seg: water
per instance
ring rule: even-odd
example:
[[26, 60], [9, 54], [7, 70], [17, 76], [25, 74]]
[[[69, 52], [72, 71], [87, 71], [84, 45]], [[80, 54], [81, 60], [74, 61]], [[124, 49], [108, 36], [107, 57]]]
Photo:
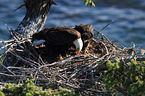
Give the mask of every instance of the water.
[[[140, 44], [137, 46], [141, 48], [145, 46], [145, 1], [143, 0], [94, 0], [96, 4], [96, 7], [90, 8], [86, 6], [84, 6], [83, 1], [77, 0], [55, 0], [55, 2], [59, 5], [54, 5], [52, 6], [46, 23], [44, 27], [50, 27], [63, 26], [74, 27], [75, 25], [84, 24], [92, 24], [94, 28], [95, 29], [99, 31], [100, 30], [108, 23], [112, 20], [114, 20], [114, 22], [106, 28], [106, 29], [102, 31], [111, 41], [119, 43], [127, 47], [130, 47], [130, 45], [133, 41], [136, 44]], [[6, 40], [8, 39], [9, 35], [9, 33], [5, 26], [3, 22], [7, 23], [10, 28], [16, 29], [16, 28], [21, 21], [25, 15], [26, 11], [24, 6], [20, 9], [14, 12], [13, 11], [17, 8], [22, 4], [23, 4], [23, 0], [1, 0], [0, 5], [0, 38]]]

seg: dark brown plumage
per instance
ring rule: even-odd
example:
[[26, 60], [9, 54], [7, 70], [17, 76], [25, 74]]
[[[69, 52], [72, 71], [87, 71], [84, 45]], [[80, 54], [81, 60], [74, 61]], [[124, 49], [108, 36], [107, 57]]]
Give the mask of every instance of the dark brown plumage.
[[80, 32], [81, 33], [81, 37], [83, 42], [83, 49], [82, 50], [86, 52], [89, 46], [91, 41], [94, 36], [93, 28], [91, 24], [84, 25], [80, 24], [81, 25], [76, 25], [74, 29]]
[[80, 24], [81, 25], [76, 25], [74, 29], [80, 32], [81, 36], [81, 37], [83, 41], [91, 39], [94, 35], [93, 28], [91, 24], [84, 25]]
[[54, 46], [57, 45], [61, 45], [71, 43], [75, 40], [79, 38], [81, 38], [81, 36], [79, 32], [71, 28], [65, 27], [56, 27], [52, 28], [47, 28], [41, 31], [34, 34], [33, 34], [32, 38], [32, 42], [35, 40], [42, 40], [40, 39], [46, 40], [45, 44], [48, 45]]
[[61, 54], [67, 52], [68, 52], [68, 50], [69, 48], [74, 46], [75, 45], [76, 50], [76, 54], [79, 54], [82, 49], [83, 45], [82, 38], [81, 40], [81, 35], [78, 31], [73, 29], [74, 28], [64, 27], [55, 27], [51, 28], [47, 28], [43, 30], [32, 35], [32, 39], [33, 45], [39, 45], [43, 43], [44, 43], [44, 44], [47, 48], [49, 50], [54, 51], [50, 53], [55, 54]]

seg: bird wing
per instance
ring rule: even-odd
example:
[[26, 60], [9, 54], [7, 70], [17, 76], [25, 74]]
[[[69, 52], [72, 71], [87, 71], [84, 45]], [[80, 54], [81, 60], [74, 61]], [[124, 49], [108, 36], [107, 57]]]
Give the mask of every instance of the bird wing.
[[46, 39], [45, 37], [46, 41], [47, 44], [55, 45], [59, 45], [69, 43], [71, 43], [75, 40], [79, 38], [80, 38], [80, 33], [77, 31], [71, 28], [65, 27], [56, 27], [52, 28], [49, 28], [46, 33], [45, 35]]

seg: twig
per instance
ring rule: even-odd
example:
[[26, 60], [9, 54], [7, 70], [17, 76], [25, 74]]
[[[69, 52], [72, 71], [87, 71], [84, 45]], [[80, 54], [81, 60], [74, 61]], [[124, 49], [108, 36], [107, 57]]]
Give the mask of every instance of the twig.
[[[130, 58], [128, 59], [122, 59], [120, 62], [120, 64], [122, 64], [126, 63], [131, 62], [132, 59], [133, 59], [135, 58]], [[136, 58], [136, 61], [145, 61], [145, 58]]]
[[[37, 67], [35, 64], [35, 62], [31, 63], [31, 62], [26, 60], [26, 57], [25, 59], [21, 57], [15, 53], [14, 52], [10, 52], [10, 53], [19, 58], [23, 61], [29, 64], [31, 64], [31, 66], [34, 65], [33, 67], [35, 68]], [[36, 62], [36, 64], [37, 64], [37, 63]], [[34, 67], [34, 66], [35, 66], [36, 67]]]
[[14, 75], [16, 74], [14, 73], [1, 63], [4, 63], [2, 62], [0, 63], [5, 69], [9, 70], [7, 71]]
[[13, 39], [5, 41], [0, 41], [0, 44], [5, 43], [7, 43], [15, 41], [16, 40]]
[[22, 75], [13, 75], [2, 73], [0, 71], [0, 75], [3, 75], [11, 77], [22, 77]]
[[115, 21], [114, 20], [110, 20], [112, 21], [110, 22], [102, 28], [99, 32], [97, 30], [93, 30], [97, 32], [98, 32], [96, 35], [93, 36], [95, 37], [97, 35], [99, 35], [97, 34], [102, 32], [100, 31], [102, 31], [106, 28], [111, 24]]

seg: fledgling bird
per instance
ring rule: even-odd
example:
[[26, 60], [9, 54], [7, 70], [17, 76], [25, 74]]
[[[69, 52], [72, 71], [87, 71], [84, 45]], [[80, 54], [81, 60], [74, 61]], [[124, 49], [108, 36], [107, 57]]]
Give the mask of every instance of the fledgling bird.
[[82, 50], [86, 52], [88, 48], [88, 47], [90, 44], [91, 40], [94, 36], [93, 28], [91, 24], [87, 24], [85, 25], [79, 24], [81, 25], [76, 25], [74, 29], [80, 32], [83, 43], [83, 49]]

